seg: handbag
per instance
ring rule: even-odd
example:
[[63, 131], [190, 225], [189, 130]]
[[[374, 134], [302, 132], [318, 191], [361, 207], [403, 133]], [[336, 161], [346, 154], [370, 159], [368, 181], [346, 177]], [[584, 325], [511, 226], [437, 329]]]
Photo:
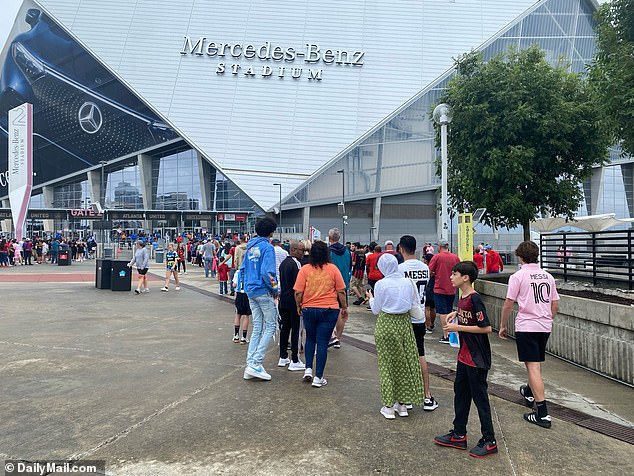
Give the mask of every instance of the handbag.
[[420, 300], [420, 296], [416, 288], [416, 285], [413, 280], [410, 280], [412, 287], [414, 295], [414, 302], [408, 312], [412, 318], [416, 320], [420, 320], [424, 318], [424, 312], [421, 305]]

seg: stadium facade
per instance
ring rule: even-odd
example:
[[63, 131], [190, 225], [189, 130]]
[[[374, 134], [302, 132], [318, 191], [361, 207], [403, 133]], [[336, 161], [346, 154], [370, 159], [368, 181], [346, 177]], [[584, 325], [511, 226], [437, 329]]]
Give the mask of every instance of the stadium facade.
[[[439, 180], [435, 173], [434, 131], [428, 115], [453, 73], [453, 57], [478, 49], [488, 58], [513, 46], [524, 48], [537, 42], [553, 63], [564, 61], [574, 71], [583, 72], [595, 49], [593, 13], [598, 3], [587, 0], [433, 0], [384, 2], [365, 0], [307, 2], [303, 0], [254, 1], [250, 0], [193, 1], [139, 0], [133, 4], [124, 0], [25, 0], [0, 58], [0, 170], [7, 170], [7, 110], [26, 101], [34, 105], [34, 180], [29, 226], [58, 232], [91, 227], [91, 203], [100, 202], [112, 227], [145, 230], [206, 229], [216, 232], [247, 230], [257, 215], [281, 210], [284, 231], [307, 234], [310, 227], [324, 230], [337, 223], [345, 227], [347, 240], [387, 239], [406, 232], [428, 242], [438, 236]], [[616, 212], [618, 218], [634, 217], [634, 163], [614, 153], [611, 164], [597, 169], [584, 187], [585, 197], [580, 214]], [[9, 229], [6, 176], [0, 175], [3, 229]]]

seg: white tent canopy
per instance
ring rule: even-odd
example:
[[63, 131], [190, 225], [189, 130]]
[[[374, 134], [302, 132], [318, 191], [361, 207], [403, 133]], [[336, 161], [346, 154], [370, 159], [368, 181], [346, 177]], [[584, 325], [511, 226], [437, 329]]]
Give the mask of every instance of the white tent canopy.
[[541, 218], [531, 222], [531, 227], [542, 233], [556, 230], [565, 226], [570, 226], [592, 232], [600, 232], [612, 227], [625, 224], [634, 223], [634, 218], [620, 219], [615, 218], [615, 213], [595, 215], [588, 216], [576, 217], [572, 222], [563, 217], [551, 217]]

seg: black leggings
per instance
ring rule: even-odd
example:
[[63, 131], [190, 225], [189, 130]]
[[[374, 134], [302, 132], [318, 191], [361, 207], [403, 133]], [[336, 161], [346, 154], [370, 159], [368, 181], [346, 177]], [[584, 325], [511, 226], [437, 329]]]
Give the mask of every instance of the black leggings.
[[288, 345], [289, 333], [291, 340], [291, 354], [293, 362], [298, 362], [298, 346], [300, 322], [300, 318], [297, 312], [296, 308], [279, 308], [280, 318], [281, 316], [280, 329], [280, 358], [288, 358]]
[[177, 262], [177, 270], [180, 274], [181, 270], [181, 264], [184, 272], [186, 272], [186, 263], [184, 260], [180, 260], [180, 258]]

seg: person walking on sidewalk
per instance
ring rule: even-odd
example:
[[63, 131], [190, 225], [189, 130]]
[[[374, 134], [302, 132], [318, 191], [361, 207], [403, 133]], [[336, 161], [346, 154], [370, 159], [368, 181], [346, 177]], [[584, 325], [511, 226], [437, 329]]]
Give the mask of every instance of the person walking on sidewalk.
[[211, 273], [212, 278], [215, 277], [215, 272], [213, 269], [213, 260], [215, 256], [216, 252], [216, 247], [211, 240], [204, 240], [202, 250], [204, 262], [204, 268], [205, 278], [208, 278], [210, 273]]
[[[404, 277], [412, 280], [415, 284], [420, 297], [421, 307], [425, 307], [426, 288], [428, 284], [429, 276], [429, 267], [415, 257], [416, 244], [416, 240], [413, 236], [405, 235], [400, 238], [398, 246], [404, 261], [398, 265], [399, 272], [403, 273]], [[411, 322], [417, 347], [424, 388], [424, 398], [423, 409], [426, 411], [434, 411], [439, 405], [431, 394], [429, 373], [425, 355], [425, 351], [424, 338], [426, 334], [425, 316], [424, 315], [419, 319], [412, 316]]]
[[[470, 450], [469, 455], [478, 459], [498, 453], [492, 420], [488, 391], [487, 377], [491, 364], [491, 351], [488, 335], [492, 330], [485, 307], [479, 294], [472, 287], [478, 275], [477, 265], [471, 261], [462, 261], [452, 268], [451, 283], [462, 292], [457, 311], [450, 312], [443, 327], [446, 332], [458, 332], [460, 341], [454, 385], [454, 405], [455, 417], [453, 421], [453, 427], [448, 434], [435, 437], [434, 442], [438, 445], [467, 450], [467, 426], [472, 400], [478, 411], [482, 435], [477, 445]], [[453, 322], [456, 317], [458, 322]]]
[[[280, 296], [278, 308], [281, 319], [280, 326], [280, 338], [279, 347], [280, 355], [278, 367], [283, 367], [288, 365], [288, 370], [293, 371], [305, 370], [305, 364], [299, 359], [298, 352], [298, 346], [300, 326], [300, 318], [294, 296], [294, 287], [301, 265], [299, 260], [303, 257], [304, 245], [299, 241], [293, 239], [290, 243], [290, 254], [280, 265], [279, 271], [280, 275]], [[291, 345], [291, 359], [289, 359], [288, 352], [288, 348], [289, 334]]]
[[178, 291], [180, 290], [180, 286], [177, 268], [178, 255], [174, 249], [173, 243], [169, 243], [168, 250], [165, 255], [166, 267], [166, 271], [164, 287], [160, 290], [164, 292], [169, 292], [169, 284], [171, 276], [173, 275], [176, 285], [175, 290]]
[[[338, 268], [330, 262], [330, 254], [328, 246], [322, 241], [317, 241], [312, 246], [310, 252], [310, 264], [300, 268], [294, 287], [297, 312], [302, 315], [306, 334], [305, 350], [306, 368], [303, 377], [305, 381], [312, 381], [312, 386], [318, 388], [328, 384], [324, 374], [327, 358], [329, 340], [340, 315], [347, 317], [347, 302], [345, 292], [345, 283]], [[316, 349], [316, 365], [313, 373], [313, 365]]]
[[524, 414], [524, 420], [544, 428], [550, 428], [552, 423], [547, 408], [541, 366], [545, 359], [546, 345], [552, 330], [553, 319], [558, 311], [559, 297], [554, 279], [551, 274], [538, 266], [539, 247], [531, 241], [523, 241], [514, 252], [521, 262], [521, 268], [510, 277], [505, 302], [503, 306], [499, 335], [502, 339], [506, 339], [508, 323], [514, 303], [517, 302], [519, 307], [515, 322], [515, 336], [519, 362], [524, 362], [528, 376], [528, 385], [520, 386], [520, 393], [530, 407], [536, 404], [536, 411]]
[[128, 263], [128, 267], [136, 266], [139, 278], [137, 288], [134, 290], [135, 294], [147, 293], [149, 290], [147, 283], [147, 273], [149, 269], [149, 250], [145, 247], [145, 243], [140, 240], [136, 242], [136, 249], [131, 261]]
[[[451, 276], [453, 266], [461, 261], [457, 256], [449, 251], [449, 242], [445, 239], [438, 239], [438, 254], [434, 255], [430, 262], [429, 267], [431, 274], [435, 277], [434, 290], [434, 301], [437, 314], [440, 316], [441, 326], [445, 327], [447, 315], [453, 311], [453, 307], [456, 291], [452, 285]], [[443, 329], [443, 336], [439, 341], [440, 343], [449, 344], [448, 334]]]
[[240, 269], [244, 274], [244, 284], [252, 314], [252, 331], [247, 354], [246, 367], [243, 375], [244, 379], [258, 378], [264, 380], [271, 380], [271, 375], [267, 373], [262, 364], [262, 360], [276, 329], [278, 312], [275, 306], [275, 301], [279, 292], [276, 278], [275, 257], [275, 251], [270, 243], [270, 239], [277, 227], [277, 223], [269, 218], [260, 218], [255, 225], [255, 231], [257, 236], [248, 242], [246, 254]]
[[[343, 279], [345, 286], [345, 294], [347, 298], [352, 266], [352, 258], [350, 250], [345, 246], [339, 242], [340, 236], [340, 232], [338, 228], [331, 228], [328, 233], [330, 260], [338, 269]], [[329, 342], [329, 346], [333, 346], [338, 349], [341, 345], [340, 341], [348, 318], [348, 313], [340, 315], [337, 322], [332, 336]]]
[[397, 258], [393, 254], [385, 253], [379, 259], [377, 265], [384, 277], [376, 283], [373, 294], [371, 290], [366, 291], [372, 313], [378, 316], [375, 328], [375, 338], [380, 379], [381, 401], [383, 406], [379, 412], [387, 419], [395, 419], [395, 413], [402, 417], [409, 416], [405, 402], [419, 405], [423, 403], [423, 385], [415, 338], [409, 312], [413, 305], [419, 302], [419, 296], [414, 293], [411, 280], [403, 276], [403, 272], [399, 270]]
[[[243, 345], [248, 344], [247, 334], [249, 318], [252, 314], [249, 304], [249, 301], [244, 289], [244, 283], [243, 274], [238, 267], [233, 279], [234, 288], [236, 289], [236, 295], [235, 302], [236, 314], [234, 320], [234, 333], [233, 342]], [[242, 325], [242, 336], [240, 336], [240, 331]]]

